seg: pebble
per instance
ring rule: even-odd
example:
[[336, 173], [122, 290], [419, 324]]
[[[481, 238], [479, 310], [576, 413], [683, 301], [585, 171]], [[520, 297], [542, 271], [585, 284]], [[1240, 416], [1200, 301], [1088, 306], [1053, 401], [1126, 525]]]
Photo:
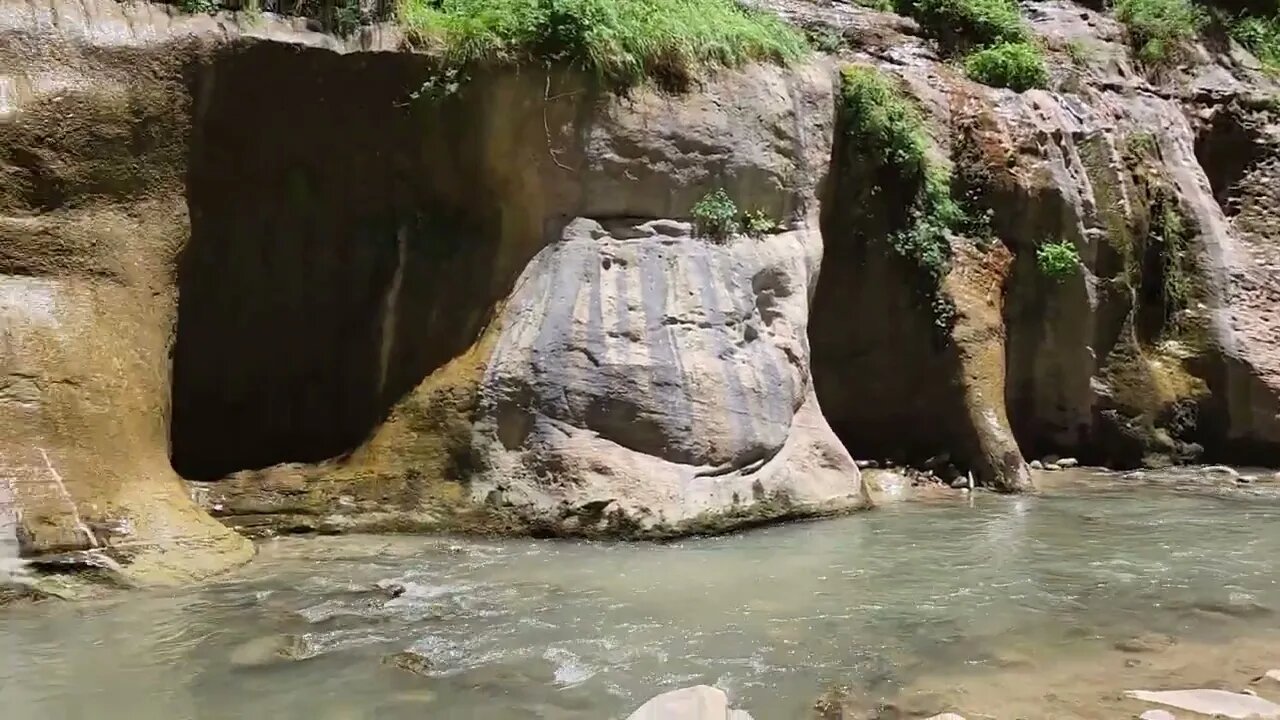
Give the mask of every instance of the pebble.
[[1171, 713], [1167, 711], [1158, 709], [1153, 709], [1142, 713], [1139, 717], [1139, 720], [1176, 720], [1176, 717]]

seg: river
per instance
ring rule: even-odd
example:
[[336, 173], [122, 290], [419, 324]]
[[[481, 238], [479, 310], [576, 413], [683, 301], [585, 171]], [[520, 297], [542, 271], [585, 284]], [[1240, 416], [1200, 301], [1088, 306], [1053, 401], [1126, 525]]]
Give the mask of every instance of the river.
[[[213, 583], [179, 591], [125, 593], [86, 603], [40, 603], [0, 609], [0, 706], [4, 719], [89, 718], [96, 720], [430, 718], [434, 720], [621, 717], [657, 692], [695, 683], [717, 684], [759, 720], [810, 718], [815, 698], [833, 684], [847, 684], [853, 697], [871, 704], [939, 683], [967, 698], [964, 688], [1017, 686], [1010, 673], [1100, 667], [1098, 657], [1138, 673], [1149, 654], [1118, 654], [1116, 647], [1139, 635], [1182, 648], [1223, 648], [1271, 631], [1280, 602], [1280, 489], [1269, 483], [1240, 486], [1184, 471], [1126, 481], [1075, 476], [1034, 496], [1012, 497], [984, 493], [893, 504], [855, 516], [666, 544], [361, 536], [282, 539], [261, 544], [259, 557], [242, 571]], [[424, 674], [406, 671], [386, 658], [407, 650], [426, 660]]]

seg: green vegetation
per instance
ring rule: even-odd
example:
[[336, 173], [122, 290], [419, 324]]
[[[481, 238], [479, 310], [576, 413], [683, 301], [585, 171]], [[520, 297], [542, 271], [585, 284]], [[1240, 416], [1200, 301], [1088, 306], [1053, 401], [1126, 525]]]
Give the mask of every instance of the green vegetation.
[[778, 227], [776, 222], [765, 210], [758, 209], [744, 214], [743, 221], [747, 234], [753, 237], [759, 238], [774, 231]]
[[703, 236], [721, 240], [726, 239], [740, 231], [739, 210], [734, 202], [723, 189], [717, 189], [706, 194], [693, 206], [692, 211], [696, 224], [698, 233]]
[[1060, 281], [1075, 274], [1080, 265], [1081, 260], [1077, 249], [1073, 243], [1067, 240], [1043, 243], [1037, 248], [1036, 255], [1037, 264], [1042, 274], [1050, 278]]
[[964, 61], [966, 73], [971, 79], [995, 87], [1002, 87], [1021, 92], [1034, 88], [1044, 88], [1048, 82], [1048, 74], [1039, 48], [1026, 42], [1015, 42], [1001, 44], [971, 53]]
[[185, 12], [193, 14], [206, 13], [213, 13], [220, 9], [220, 3], [216, 0], [180, 0], [179, 6]]
[[1156, 244], [1161, 262], [1160, 272], [1162, 297], [1164, 302], [1162, 326], [1175, 331], [1186, 329], [1179, 326], [1184, 314], [1191, 305], [1194, 290], [1192, 261], [1190, 250], [1191, 234], [1186, 226], [1176, 200], [1172, 194], [1167, 192], [1160, 195], [1152, 208], [1151, 232], [1149, 241]]
[[881, 12], [887, 12], [891, 13], [895, 11], [895, 6], [893, 0], [855, 0], [856, 4], [865, 8]]
[[1020, 14], [1016, 0], [897, 0], [897, 10], [916, 19], [927, 33], [938, 40], [944, 51], [951, 53], [968, 53], [964, 61], [966, 73], [973, 80], [997, 87], [1005, 87], [1019, 91], [1047, 85], [1048, 77], [1041, 48], [1033, 42], [1031, 34]]
[[694, 218], [698, 235], [709, 238], [723, 241], [743, 231], [751, 237], [760, 238], [777, 230], [778, 224], [763, 208], [741, 213], [737, 205], [723, 188], [719, 188], [704, 195], [693, 207], [691, 212]]
[[1151, 65], [1169, 64], [1185, 54], [1188, 44], [1193, 41], [1206, 24], [1208, 15], [1191, 0], [1116, 0], [1114, 6], [1117, 19], [1126, 26], [1129, 41], [1142, 61]]
[[1280, 74], [1280, 12], [1270, 17], [1242, 15], [1230, 24], [1230, 35], [1256, 56], [1269, 71]]
[[1073, 39], [1066, 42], [1064, 50], [1075, 67], [1085, 67], [1095, 55], [1095, 50], [1090, 44], [1085, 41], [1077, 39]]
[[929, 152], [930, 143], [921, 114], [892, 80], [875, 69], [864, 67], [848, 67], [842, 71], [842, 119], [847, 148], [854, 165], [868, 169], [874, 182], [868, 194], [892, 206], [907, 206], [905, 219], [889, 228], [887, 240], [896, 253], [912, 263], [921, 273], [936, 323], [943, 328], [950, 327], [956, 310], [941, 292], [941, 283], [947, 272], [951, 253], [950, 234], [968, 223], [967, 213], [951, 196], [952, 168], [947, 162], [931, 159]]
[[735, 66], [753, 60], [788, 62], [801, 58], [809, 49], [803, 36], [772, 14], [745, 8], [733, 0], [401, 0], [397, 17], [414, 44], [440, 52], [451, 66], [536, 60], [568, 62], [595, 72], [614, 84], [626, 86], [651, 78], [666, 86], [684, 87], [700, 70], [712, 66]]
[[1029, 33], [1021, 18], [1016, 0], [898, 0], [897, 8], [900, 13], [914, 17], [926, 32], [938, 39], [951, 49], [978, 48], [999, 44], [1025, 41], [1029, 38]]

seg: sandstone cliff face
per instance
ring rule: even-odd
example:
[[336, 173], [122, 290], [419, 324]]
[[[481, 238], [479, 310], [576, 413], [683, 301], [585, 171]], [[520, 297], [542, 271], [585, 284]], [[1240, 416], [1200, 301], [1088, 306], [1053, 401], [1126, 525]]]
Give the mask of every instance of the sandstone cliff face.
[[[656, 537], [864, 507], [869, 502], [851, 456], [918, 462], [941, 454], [982, 482], [1011, 490], [1029, 486], [1025, 458], [1054, 453], [1117, 466], [1195, 458], [1280, 465], [1280, 277], [1275, 86], [1237, 55], [1208, 55], [1155, 84], [1132, 67], [1118, 27], [1101, 14], [1061, 0], [1036, 1], [1028, 17], [1051, 50], [1054, 90], [1017, 93], [972, 84], [938, 59], [910, 21], [848, 5], [779, 0], [763, 3], [801, 24], [843, 34], [839, 61], [873, 64], [901, 78], [929, 114], [939, 152], [983, 172], [979, 201], [993, 210], [994, 244], [956, 237], [943, 292], [959, 312], [941, 334], [906, 267], [874, 239], [857, 204], [859, 169], [844, 162], [833, 59], [789, 69], [760, 66], [715, 74], [688, 95], [641, 89], [617, 98], [570, 69], [518, 68], [477, 71], [458, 92], [438, 92], [432, 59], [394, 50], [395, 39], [371, 30], [346, 43], [271, 18], [252, 25], [138, 3], [0, 4], [0, 495], [25, 556], [92, 550], [151, 579], [199, 576], [244, 560], [252, 549], [200, 508], [247, 534], [295, 530], [433, 530]], [[773, 233], [718, 241], [693, 232], [689, 208], [714, 187], [780, 223]], [[1083, 256], [1082, 272], [1061, 282], [1043, 276], [1034, 250], [1046, 238], [1071, 240]], [[1083, 65], [1065, 59], [1065, 42], [1085, 37], [1097, 50]]]

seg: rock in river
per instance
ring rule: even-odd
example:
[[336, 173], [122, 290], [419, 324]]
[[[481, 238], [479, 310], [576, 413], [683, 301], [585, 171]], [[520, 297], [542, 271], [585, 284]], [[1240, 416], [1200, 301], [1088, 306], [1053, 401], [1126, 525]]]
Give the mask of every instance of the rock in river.
[[1164, 705], [1212, 716], [1218, 716], [1242, 720], [1249, 718], [1271, 719], [1280, 717], [1280, 705], [1255, 696], [1213, 689], [1191, 689], [1170, 691], [1128, 691], [1127, 696], [1140, 700]]
[[651, 699], [629, 716], [627, 720], [751, 720], [750, 714], [740, 710], [729, 710], [727, 695], [722, 691], [713, 687], [700, 685], [664, 693]]

